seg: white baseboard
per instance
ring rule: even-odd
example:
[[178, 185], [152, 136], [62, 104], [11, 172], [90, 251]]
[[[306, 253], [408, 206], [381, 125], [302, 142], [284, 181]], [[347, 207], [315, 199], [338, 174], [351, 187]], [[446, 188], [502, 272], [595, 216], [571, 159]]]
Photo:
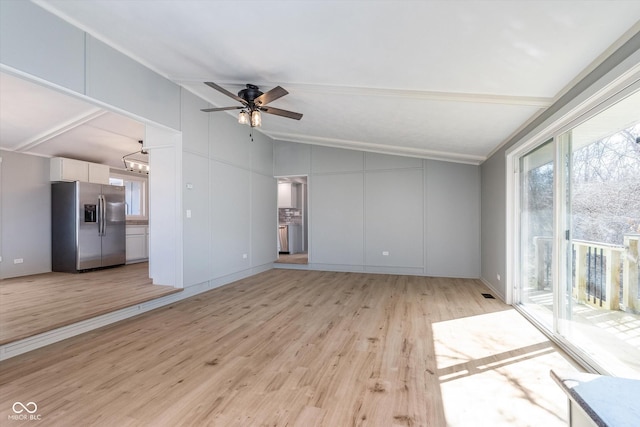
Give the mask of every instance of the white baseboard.
[[421, 267], [414, 268], [408, 267], [396, 267], [376, 266], [354, 265], [332, 264], [317, 263], [301, 264], [290, 264], [274, 263], [272, 268], [281, 269], [289, 269], [304, 270], [323, 271], [361, 273], [382, 274], [405, 275], [411, 275], [424, 276], [424, 269]]

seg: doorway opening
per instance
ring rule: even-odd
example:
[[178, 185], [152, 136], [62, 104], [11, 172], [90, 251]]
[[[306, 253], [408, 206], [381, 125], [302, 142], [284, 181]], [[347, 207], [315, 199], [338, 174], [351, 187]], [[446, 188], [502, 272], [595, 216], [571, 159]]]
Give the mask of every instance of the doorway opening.
[[276, 262], [283, 264], [308, 264], [308, 205], [307, 176], [277, 177], [278, 188], [277, 193], [278, 223], [277, 242], [278, 257]]

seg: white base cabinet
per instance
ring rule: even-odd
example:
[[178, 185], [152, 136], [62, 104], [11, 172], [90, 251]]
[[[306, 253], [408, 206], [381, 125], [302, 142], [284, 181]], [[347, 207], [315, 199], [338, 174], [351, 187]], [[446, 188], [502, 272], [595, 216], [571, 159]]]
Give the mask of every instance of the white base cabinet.
[[148, 226], [127, 226], [126, 231], [126, 264], [148, 261]]

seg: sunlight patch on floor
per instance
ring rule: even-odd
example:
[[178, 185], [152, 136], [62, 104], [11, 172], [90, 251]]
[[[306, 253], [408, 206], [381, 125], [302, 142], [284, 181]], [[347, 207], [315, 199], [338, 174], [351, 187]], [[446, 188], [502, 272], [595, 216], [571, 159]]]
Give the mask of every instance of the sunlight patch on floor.
[[434, 344], [442, 397], [447, 423], [452, 426], [531, 426], [535, 425], [565, 426], [567, 414], [566, 397], [560, 388], [554, 383], [549, 374], [551, 368], [560, 371], [576, 371], [574, 365], [551, 344], [549, 340], [513, 309], [499, 312], [433, 323]]

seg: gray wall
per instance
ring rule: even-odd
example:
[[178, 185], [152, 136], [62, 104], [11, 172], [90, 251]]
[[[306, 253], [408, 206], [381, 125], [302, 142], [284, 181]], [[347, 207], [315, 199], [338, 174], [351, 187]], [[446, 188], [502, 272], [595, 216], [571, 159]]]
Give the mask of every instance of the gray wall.
[[[0, 265], [0, 279], [47, 272], [51, 271], [51, 246], [50, 242], [51, 228], [51, 210], [49, 172], [49, 159], [5, 151], [0, 151], [0, 196], [0, 254], [2, 258]], [[22, 258], [24, 262], [20, 264], [14, 264], [14, 260]]]
[[[506, 273], [506, 208], [507, 204], [506, 183], [506, 160], [505, 153], [508, 148], [524, 140], [552, 123], [572, 110], [639, 62], [637, 58], [640, 51], [640, 33], [638, 33], [613, 53], [602, 63], [562, 96], [557, 101], [517, 134], [481, 165], [482, 187], [482, 226], [482, 264], [481, 271], [482, 279], [486, 282], [504, 299], [507, 294], [505, 279]], [[500, 274], [501, 280], [496, 277]]]
[[273, 176], [273, 142], [264, 135], [253, 132], [253, 143], [249, 137], [250, 127], [238, 125], [237, 120], [225, 113], [204, 114], [199, 109], [210, 107], [207, 103], [184, 89], [182, 95], [183, 161], [183, 209], [191, 211], [191, 219], [184, 215], [183, 230], [184, 287], [236, 275], [250, 274], [257, 269], [270, 268], [277, 255], [276, 239], [276, 182]]
[[310, 268], [319, 269], [476, 278], [480, 276], [480, 170], [477, 166], [363, 152], [276, 141], [274, 148], [274, 175], [279, 176], [307, 175], [309, 200], [309, 256]]
[[[172, 285], [211, 287], [270, 268], [276, 257], [276, 183], [273, 177], [273, 142], [263, 135], [254, 133], [254, 143], [249, 140], [249, 128], [238, 125], [234, 118], [225, 113], [205, 114], [198, 110], [210, 105], [189, 92], [30, 2], [2, 2], [0, 18], [0, 63], [17, 71], [109, 105], [145, 122], [148, 134], [159, 134], [158, 141], [164, 140], [162, 129], [172, 141], [172, 129], [178, 137], [172, 144], [174, 157], [152, 150], [150, 182], [153, 210], [150, 214], [151, 265], [153, 271], [154, 257], [174, 265], [159, 265], [156, 274], [165, 277], [178, 276]], [[48, 159], [3, 152], [0, 234], [3, 260], [0, 266], [0, 277], [5, 277], [50, 271], [49, 216], [50, 203]], [[5, 261], [23, 257], [24, 264], [14, 266]], [[157, 191], [159, 186], [171, 186], [170, 191]], [[186, 209], [191, 211], [191, 219], [185, 216]]]
[[427, 213], [426, 217], [427, 255], [427, 273], [431, 275], [453, 277], [479, 277], [481, 261], [480, 240], [480, 168], [475, 166], [428, 160], [425, 164], [427, 179]]
[[506, 178], [505, 149], [502, 149], [482, 164], [481, 171], [482, 193], [481, 207], [482, 279], [490, 284], [493, 289], [500, 294], [501, 298], [505, 300], [506, 290], [504, 283], [506, 276]]
[[76, 92], [174, 129], [180, 129], [180, 90], [179, 86], [162, 77], [126, 56], [118, 52], [84, 32], [28, 1], [2, 1], [0, 17], [0, 63]]

